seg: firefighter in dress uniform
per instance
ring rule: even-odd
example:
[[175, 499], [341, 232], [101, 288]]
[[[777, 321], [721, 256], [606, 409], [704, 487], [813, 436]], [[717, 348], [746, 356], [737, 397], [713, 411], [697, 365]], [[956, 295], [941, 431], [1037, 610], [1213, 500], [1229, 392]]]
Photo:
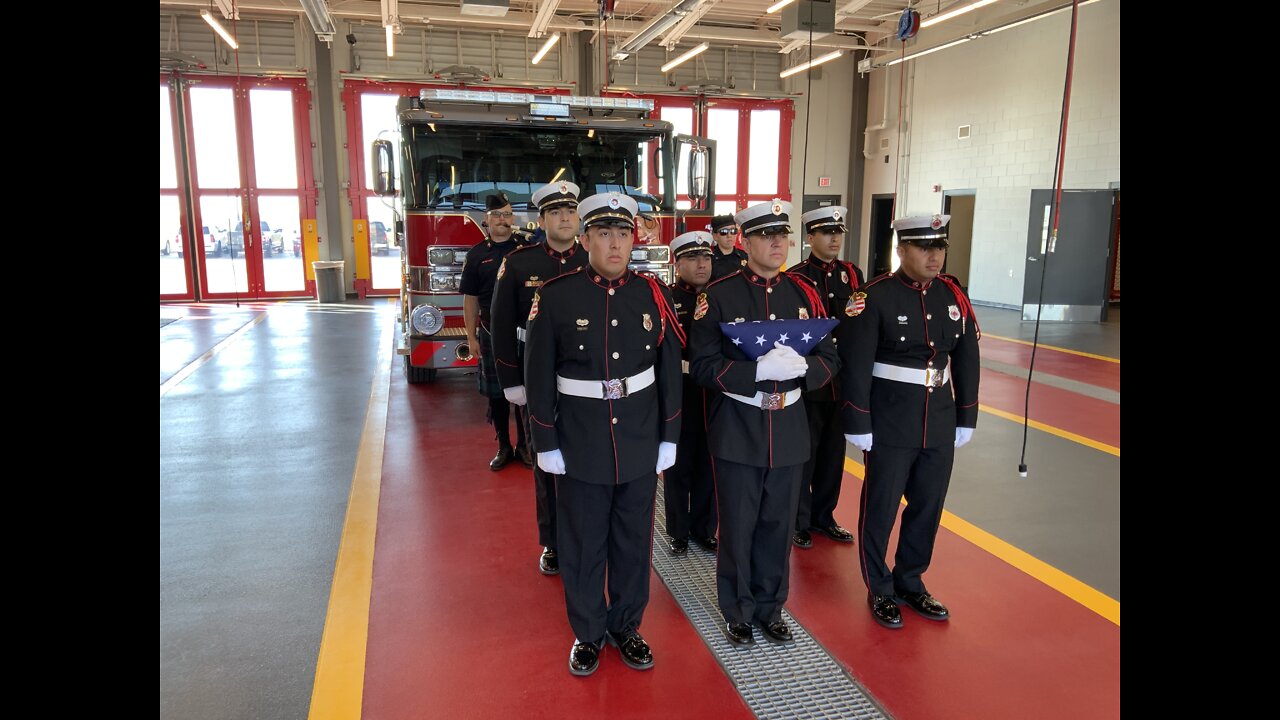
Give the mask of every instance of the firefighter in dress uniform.
[[568, 616], [575, 637], [568, 664], [573, 675], [588, 675], [596, 670], [605, 641], [617, 647], [625, 664], [640, 671], [654, 666], [651, 648], [638, 631], [649, 596], [652, 521], [657, 475], [675, 462], [681, 423], [681, 352], [685, 340], [666, 285], [628, 270], [637, 205], [631, 197], [611, 191], [589, 197], [579, 206], [584, 227], [581, 243], [589, 250], [589, 265], [542, 285], [530, 311], [525, 380], [533, 442], [540, 468], [557, 478], [557, 541]]
[[[853, 543], [853, 535], [834, 520], [834, 512], [838, 502], [843, 478], [846, 446], [839, 417], [839, 380], [805, 394], [805, 403], [810, 432], [811, 458], [804, 466], [793, 543], [799, 548], [813, 547], [812, 531], [819, 531], [836, 542]], [[844, 311], [849, 297], [865, 283], [862, 271], [852, 263], [838, 259], [846, 232], [847, 208], [832, 205], [802, 214], [801, 219], [811, 250], [806, 260], [788, 270], [812, 281], [824, 301], [828, 316], [835, 318], [846, 318]], [[835, 337], [838, 346], [849, 323], [843, 322]]]
[[[715, 504], [714, 467], [707, 442], [705, 415], [707, 390], [696, 383], [688, 374], [689, 350], [686, 346], [682, 363], [684, 375], [682, 426], [676, 464], [663, 474], [667, 530], [671, 540], [671, 552], [677, 555], [687, 554], [689, 538], [707, 551], [714, 552], [719, 546], [716, 538], [717, 518]], [[678, 276], [671, 290], [677, 316], [686, 333], [691, 332], [692, 317], [697, 298], [710, 280], [715, 242], [709, 232], [692, 230], [677, 237], [670, 244]]]
[[[534, 192], [530, 201], [539, 208], [539, 224], [546, 234], [544, 242], [523, 247], [509, 254], [500, 267], [494, 291], [491, 315], [494, 344], [494, 358], [505, 397], [513, 404], [523, 407], [526, 403], [523, 360], [527, 321], [536, 292], [547, 280], [582, 267], [587, 261], [586, 254], [576, 242], [579, 225], [578, 204], [579, 187], [574, 183], [564, 181], [547, 184]], [[539, 468], [533, 469], [539, 542], [544, 547], [539, 560], [539, 570], [547, 576], [560, 573], [556, 548], [555, 481]]]
[[746, 239], [748, 264], [741, 270], [709, 285], [696, 302], [691, 343], [691, 376], [713, 393], [708, 411], [708, 441], [715, 460], [717, 500], [720, 527], [717, 573], [718, 600], [728, 641], [740, 645], [754, 644], [752, 624], [760, 626], [766, 640], [783, 643], [793, 642], [791, 630], [780, 615], [788, 594], [788, 563], [802, 470], [810, 449], [803, 393], [831, 382], [840, 365], [833, 339], [824, 336], [812, 354], [803, 357], [777, 337], [773, 348], [754, 362], [721, 331], [720, 323], [746, 323], [759, 320], [819, 318], [825, 315], [824, 305], [810, 283], [780, 270], [790, 249], [790, 203], [776, 200], [746, 208], [735, 217]]
[[[867, 601], [875, 622], [894, 630], [903, 626], [899, 599], [928, 620], [949, 620], [949, 610], [928, 592], [921, 577], [930, 564], [956, 450], [969, 441], [977, 424], [980, 332], [971, 304], [954, 276], [940, 274], [946, 258], [948, 215], [902, 217], [894, 222], [901, 265], [897, 271], [877, 277], [850, 298], [846, 315], [852, 317], [848, 341], [841, 341], [844, 429], [847, 441], [864, 452], [865, 471], [858, 531], [860, 571], [869, 592]], [[907, 499], [892, 572], [885, 561], [888, 542], [903, 497]]]

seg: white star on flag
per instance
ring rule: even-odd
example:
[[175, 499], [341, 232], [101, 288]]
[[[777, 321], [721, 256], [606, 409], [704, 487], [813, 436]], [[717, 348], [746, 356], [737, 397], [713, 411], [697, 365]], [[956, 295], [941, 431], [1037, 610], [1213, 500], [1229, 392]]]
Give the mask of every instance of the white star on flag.
[[801, 341], [806, 343], [811, 341], [812, 337], [810, 333], [806, 332], [801, 336]]
[[741, 340], [734, 337], [732, 341], [735, 346], [740, 346], [741, 344]]
[[784, 333], [780, 335], [779, 340], [780, 343], [785, 344], [789, 339], [789, 338], [788, 334]]
[[758, 345], [763, 345], [767, 342], [765, 338], [762, 334], [762, 336], [757, 336], [757, 337], [756, 341]]

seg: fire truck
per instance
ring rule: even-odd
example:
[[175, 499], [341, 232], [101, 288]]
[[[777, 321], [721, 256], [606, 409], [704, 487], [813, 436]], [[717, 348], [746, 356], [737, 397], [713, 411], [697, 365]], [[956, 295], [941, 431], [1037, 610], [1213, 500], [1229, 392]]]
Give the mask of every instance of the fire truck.
[[[448, 88], [421, 90], [417, 97], [402, 97], [397, 104], [398, 123], [394, 139], [375, 139], [371, 153], [376, 194], [393, 200], [400, 240], [402, 281], [396, 339], [409, 383], [431, 382], [441, 368], [474, 368], [476, 361], [467, 346], [459, 284], [467, 250], [485, 238], [483, 223], [487, 197], [501, 192], [511, 201], [517, 227], [535, 228], [539, 212], [529, 199], [534, 191], [549, 182], [570, 181], [581, 187], [581, 199], [602, 192], [628, 193], [640, 207], [630, 266], [670, 284], [675, 278], [668, 243], [684, 230], [705, 228], [714, 207], [713, 140], [675, 134], [671, 123], [651, 118], [653, 101], [639, 98], [577, 96]], [[677, 192], [685, 206], [677, 211]]]

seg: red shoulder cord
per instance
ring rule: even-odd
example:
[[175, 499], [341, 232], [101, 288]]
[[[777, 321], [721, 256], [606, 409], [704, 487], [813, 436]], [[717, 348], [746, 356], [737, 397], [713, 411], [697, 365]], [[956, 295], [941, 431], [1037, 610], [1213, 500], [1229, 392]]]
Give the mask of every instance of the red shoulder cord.
[[808, 283], [793, 276], [789, 273], [786, 273], [787, 277], [801, 289], [809, 302], [811, 311], [814, 313], [814, 317], [828, 317], [825, 309], [825, 305], [816, 289]]
[[661, 325], [658, 341], [660, 346], [664, 338], [666, 327], [671, 326], [676, 337], [682, 347], [686, 346], [687, 339], [673, 308], [667, 303], [662, 293], [660, 283], [655, 279], [646, 275], [639, 275], [649, 283], [655, 303], [659, 310]]

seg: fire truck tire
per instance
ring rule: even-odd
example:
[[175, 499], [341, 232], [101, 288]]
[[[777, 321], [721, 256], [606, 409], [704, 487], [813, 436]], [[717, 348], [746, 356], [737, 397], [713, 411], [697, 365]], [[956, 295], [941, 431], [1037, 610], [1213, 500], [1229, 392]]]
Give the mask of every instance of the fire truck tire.
[[409, 356], [404, 356], [404, 371], [407, 381], [411, 384], [419, 384], [432, 382], [436, 379], [437, 369], [433, 368], [424, 368], [411, 366]]

